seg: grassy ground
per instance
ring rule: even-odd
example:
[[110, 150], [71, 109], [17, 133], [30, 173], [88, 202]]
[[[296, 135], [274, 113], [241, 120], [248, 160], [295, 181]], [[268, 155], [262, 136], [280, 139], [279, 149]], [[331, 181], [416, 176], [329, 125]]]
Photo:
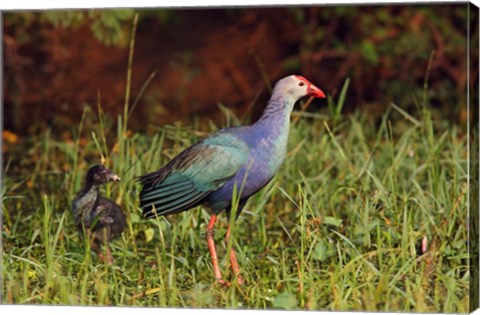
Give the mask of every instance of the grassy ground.
[[[234, 228], [234, 242], [246, 284], [223, 287], [213, 283], [213, 271], [204, 234], [210, 213], [200, 207], [188, 212], [156, 220], [143, 220], [138, 204], [138, 188], [133, 177], [158, 168], [198, 138], [218, 128], [212, 124], [208, 127], [162, 126], [154, 136], [148, 136], [127, 131], [127, 119], [120, 117], [115, 125], [103, 114], [98, 120], [95, 112], [87, 113], [73, 131], [73, 140], [64, 140], [47, 132], [28, 140], [23, 149], [13, 147], [5, 154], [2, 193], [3, 217], [3, 272], [2, 287], [3, 303], [238, 308], [268, 308], [322, 310], [360, 310], [446, 312], [468, 312], [469, 281], [467, 241], [467, 147], [465, 133], [421, 105], [410, 116], [391, 104], [378, 120], [361, 110], [349, 116], [335, 115], [305, 115], [292, 125], [286, 162], [272, 182], [250, 200]], [[128, 226], [121, 238], [112, 244], [114, 266], [103, 265], [81, 242], [74, 228], [70, 205], [89, 165], [102, 160], [123, 179], [121, 183], [108, 185], [103, 192], [122, 206], [128, 217]], [[225, 278], [233, 281], [223, 240], [226, 230], [226, 218], [222, 215], [215, 236]]]

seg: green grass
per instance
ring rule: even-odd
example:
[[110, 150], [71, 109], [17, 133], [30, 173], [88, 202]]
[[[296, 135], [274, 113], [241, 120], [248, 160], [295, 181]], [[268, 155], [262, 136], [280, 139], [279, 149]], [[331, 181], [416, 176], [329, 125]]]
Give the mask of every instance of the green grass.
[[[223, 287], [215, 284], [205, 236], [209, 213], [200, 207], [184, 213], [155, 220], [143, 220], [138, 204], [138, 189], [133, 177], [158, 168], [204, 134], [218, 130], [212, 123], [210, 127], [162, 126], [151, 136], [128, 131], [126, 118], [120, 116], [115, 124], [103, 113], [87, 112], [72, 132], [74, 140], [66, 141], [48, 131], [6, 152], [2, 195], [3, 217], [3, 303], [233, 308], [447, 312], [468, 312], [469, 298], [469, 274], [467, 241], [467, 149], [465, 132], [423, 105], [418, 112], [408, 114], [392, 103], [380, 120], [361, 110], [349, 116], [306, 114], [291, 127], [287, 160], [271, 183], [251, 199], [234, 227], [233, 241], [246, 285]], [[122, 206], [128, 217], [128, 225], [121, 238], [111, 245], [115, 261], [113, 266], [104, 265], [82, 244], [73, 225], [71, 203], [89, 165], [103, 160], [123, 181], [105, 186], [104, 193]], [[215, 236], [224, 277], [234, 283], [223, 239], [228, 219], [222, 214]], [[422, 253], [419, 248], [424, 237], [428, 242], [428, 252]]]

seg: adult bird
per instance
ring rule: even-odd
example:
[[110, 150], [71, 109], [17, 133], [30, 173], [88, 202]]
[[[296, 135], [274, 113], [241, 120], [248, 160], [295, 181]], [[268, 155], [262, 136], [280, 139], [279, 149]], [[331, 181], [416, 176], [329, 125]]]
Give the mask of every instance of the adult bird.
[[[126, 220], [125, 215], [117, 204], [110, 200], [100, 195], [99, 186], [111, 181], [121, 181], [118, 176], [102, 165], [93, 165], [87, 172], [83, 188], [77, 194], [72, 204], [72, 208], [76, 227], [83, 237], [85, 233], [89, 242], [91, 240], [91, 248], [99, 257], [103, 261], [112, 265], [113, 259], [107, 243], [121, 234], [126, 225]], [[106, 248], [107, 256], [105, 257], [101, 251], [101, 244], [107, 244]]]
[[[251, 125], [247, 126], [225, 128], [186, 149], [159, 170], [140, 176], [139, 180], [143, 186], [140, 195], [140, 205], [146, 218], [178, 213], [203, 204], [209, 206], [212, 212], [206, 235], [216, 279], [221, 283], [227, 284], [223, 279], [220, 271], [213, 236], [215, 222], [219, 213], [225, 210], [228, 218], [230, 216], [233, 192], [236, 188], [239, 198], [236, 216], [240, 214], [248, 199], [270, 182], [285, 159], [291, 114], [296, 101], [305, 96], [325, 98], [325, 94], [301, 75], [290, 75], [280, 80], [275, 84], [271, 97], [258, 121]], [[238, 283], [243, 283], [233, 247], [230, 253], [231, 266]], [[225, 235], [227, 241], [230, 234], [230, 224]]]

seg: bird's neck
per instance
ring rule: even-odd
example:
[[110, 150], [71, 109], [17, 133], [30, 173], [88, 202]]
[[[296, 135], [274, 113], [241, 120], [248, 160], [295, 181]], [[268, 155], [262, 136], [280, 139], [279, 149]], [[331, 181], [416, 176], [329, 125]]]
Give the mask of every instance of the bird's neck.
[[268, 168], [267, 173], [273, 176], [285, 159], [286, 154], [291, 113], [296, 100], [286, 97], [278, 97], [276, 93], [273, 94], [262, 114], [259, 120], [255, 123], [251, 129], [255, 136], [253, 137], [255, 141], [252, 145], [256, 148], [258, 148], [261, 156], [266, 154], [268, 157]]
[[283, 97], [277, 97], [275, 93], [274, 93], [268, 103], [261, 117], [253, 126], [252, 131], [254, 135], [255, 142], [251, 144], [256, 147], [260, 147], [262, 152], [270, 152], [272, 157], [273, 157], [270, 162], [271, 173], [274, 174], [283, 161], [285, 157], [287, 146], [291, 112], [295, 103], [294, 99]]
[[98, 188], [95, 186], [93, 181], [87, 179], [84, 184], [83, 187], [80, 192], [80, 195], [84, 195], [90, 193], [98, 193]]
[[86, 215], [90, 211], [91, 211], [99, 195], [98, 188], [93, 185], [87, 186], [86, 184], [84, 187], [78, 194], [75, 201], [75, 206], [74, 215], [77, 217], [82, 217]]
[[275, 129], [278, 127], [289, 127], [290, 115], [293, 109], [295, 102], [294, 98], [286, 97], [281, 97], [276, 93], [274, 93], [268, 102], [261, 116], [256, 124], [263, 125], [271, 125], [271, 127]]
[[78, 200], [80, 204], [89, 204], [96, 201], [97, 198], [99, 194], [98, 188], [94, 185], [93, 184], [89, 185], [87, 183], [79, 193], [77, 197], [77, 201]]

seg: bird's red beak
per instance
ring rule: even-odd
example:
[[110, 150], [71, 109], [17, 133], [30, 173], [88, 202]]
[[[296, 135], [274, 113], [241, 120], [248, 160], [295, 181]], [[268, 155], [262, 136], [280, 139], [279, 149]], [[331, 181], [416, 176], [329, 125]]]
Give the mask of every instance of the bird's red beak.
[[305, 77], [298, 75], [296, 75], [297, 79], [298, 79], [302, 81], [306, 84], [307, 84], [307, 96], [311, 96], [319, 98], [326, 98], [326, 96], [324, 92], [320, 89], [307, 80]]
[[307, 96], [311, 96], [319, 98], [325, 98], [326, 96], [324, 92], [322, 90], [310, 83], [308, 86], [307, 91]]

